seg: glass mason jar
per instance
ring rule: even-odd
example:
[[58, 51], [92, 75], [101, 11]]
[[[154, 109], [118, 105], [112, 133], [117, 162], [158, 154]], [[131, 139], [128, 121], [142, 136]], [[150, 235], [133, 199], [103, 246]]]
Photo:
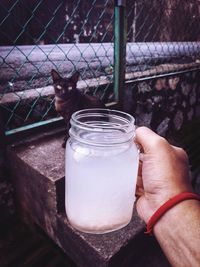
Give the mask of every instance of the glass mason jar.
[[75, 112], [70, 119], [71, 127], [69, 133], [70, 137], [68, 140], [66, 148], [65, 183], [65, 204], [67, 216], [69, 221], [73, 227], [81, 231], [89, 233], [104, 233], [113, 231], [121, 228], [127, 225], [130, 221], [132, 217], [133, 206], [135, 199], [135, 191], [138, 168], [139, 157], [137, 147], [133, 141], [135, 132], [134, 118], [130, 115], [120, 111], [104, 109], [88, 109]]

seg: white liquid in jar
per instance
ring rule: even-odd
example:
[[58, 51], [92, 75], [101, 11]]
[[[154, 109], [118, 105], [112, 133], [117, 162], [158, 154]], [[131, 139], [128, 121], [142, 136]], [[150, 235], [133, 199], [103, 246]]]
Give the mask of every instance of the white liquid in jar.
[[133, 206], [135, 198], [135, 190], [138, 167], [138, 154], [137, 149], [134, 143], [128, 144], [126, 143], [116, 147], [101, 147], [83, 146], [74, 142], [72, 145], [68, 140], [66, 151], [66, 182], [65, 203], [67, 216], [71, 224], [76, 228], [84, 232], [93, 233], [104, 233], [119, 229], [126, 225], [130, 222], [132, 216]]

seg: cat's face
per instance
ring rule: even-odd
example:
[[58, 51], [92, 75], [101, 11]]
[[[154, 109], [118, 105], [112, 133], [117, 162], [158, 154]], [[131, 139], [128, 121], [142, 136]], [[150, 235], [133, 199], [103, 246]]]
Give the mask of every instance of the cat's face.
[[76, 87], [79, 76], [79, 72], [76, 71], [71, 77], [67, 78], [63, 78], [59, 75], [57, 71], [53, 70], [51, 72], [52, 79], [53, 79], [55, 94], [58, 97], [62, 99], [66, 99], [70, 96], [74, 89], [75, 91], [76, 89]]

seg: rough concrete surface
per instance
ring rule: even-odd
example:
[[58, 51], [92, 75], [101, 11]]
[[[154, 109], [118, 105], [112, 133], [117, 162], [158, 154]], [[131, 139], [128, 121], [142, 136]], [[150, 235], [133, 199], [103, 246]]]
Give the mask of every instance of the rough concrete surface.
[[155, 266], [170, 267], [155, 240], [144, 235], [144, 224], [138, 217], [135, 210], [131, 223], [123, 229], [111, 233], [100, 235], [86, 234], [76, 230], [70, 225], [65, 214], [64, 207], [64, 149], [61, 147], [63, 136], [53, 136], [23, 145], [10, 147], [8, 154], [10, 161], [10, 167], [17, 200], [20, 208], [23, 214], [28, 214], [29, 217], [47, 232], [47, 233], [63, 250], [79, 267], [129, 266]]

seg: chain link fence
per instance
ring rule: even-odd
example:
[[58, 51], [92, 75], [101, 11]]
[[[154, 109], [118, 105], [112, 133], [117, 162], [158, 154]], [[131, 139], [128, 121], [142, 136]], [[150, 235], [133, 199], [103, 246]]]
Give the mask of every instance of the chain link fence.
[[78, 0], [69, 1], [63, 0], [56, 0], [52, 1], [42, 0], [33, 1], [29, 0], [1, 0], [0, 5], [0, 102], [1, 110], [4, 116], [6, 131], [13, 131], [20, 127], [27, 127], [37, 123], [41, 124], [47, 121], [55, 120], [57, 116], [54, 107], [54, 93], [50, 72], [52, 68], [57, 69], [61, 75], [68, 76], [76, 70], [80, 71], [81, 76], [77, 87], [85, 93], [97, 95], [106, 103], [112, 102], [115, 98], [113, 89], [114, 57], [114, 6], [119, 2], [126, 11], [127, 17], [127, 25], [124, 29], [127, 34], [126, 57], [126, 74], [125, 79], [131, 82], [165, 73], [175, 73], [181, 70], [198, 68], [199, 64], [200, 46], [199, 42], [200, 36], [200, 2], [196, 0], [137, 0], [133, 1], [93, 0], [84, 1]]
[[199, 64], [200, 54], [200, 2], [196, 0], [154, 0], [150, 1], [146, 0], [137, 0], [133, 1], [127, 1], [127, 7], [128, 27], [127, 34], [128, 38], [127, 51], [127, 72], [132, 74], [128, 75], [127, 78], [134, 79], [152, 76], [164, 73], [173, 73], [183, 69], [195, 68]]
[[13, 1], [0, 1], [0, 31], [1, 35], [0, 44], [0, 66], [1, 70], [0, 77], [1, 109], [5, 116], [6, 130], [11, 130], [23, 126], [47, 120], [57, 116], [54, 109], [54, 92], [50, 75], [51, 69], [56, 69], [63, 76], [68, 76], [76, 70], [80, 72], [81, 79], [78, 83], [78, 87], [86, 93], [98, 95], [102, 99], [112, 97], [112, 90], [110, 85], [112, 84], [113, 60], [113, 22], [114, 16], [113, 1], [106, 0], [102, 2], [98, 0], [86, 1], [64, 1], [60, 0], [50, 1], [43, 0], [37, 1], [30, 1], [17, 0]]

